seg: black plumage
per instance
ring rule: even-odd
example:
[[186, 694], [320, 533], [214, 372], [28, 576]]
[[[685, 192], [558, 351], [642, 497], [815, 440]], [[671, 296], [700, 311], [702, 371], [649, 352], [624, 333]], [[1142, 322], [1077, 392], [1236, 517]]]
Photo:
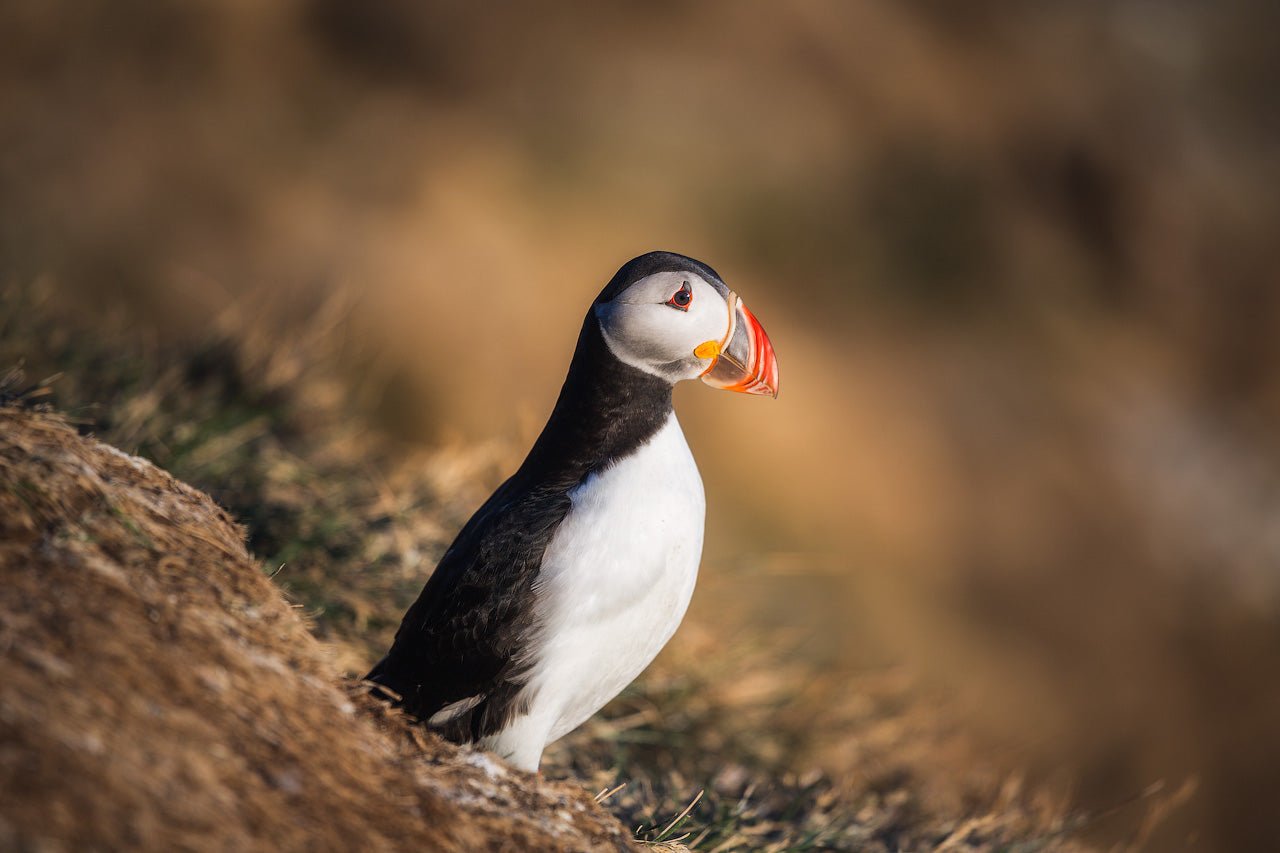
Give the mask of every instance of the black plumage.
[[657, 272], [688, 270], [728, 292], [715, 272], [701, 263], [676, 254], [657, 252], [638, 257], [622, 267], [603, 289], [585, 318], [567, 377], [548, 422], [521, 467], [475, 513], [446, 552], [402, 622], [391, 649], [366, 678], [386, 689], [382, 695], [425, 722], [452, 703], [464, 703], [437, 728], [453, 741], [474, 741], [499, 731], [516, 715], [528, 709], [518, 707], [519, 694], [527, 681], [531, 663], [530, 646], [537, 638], [534, 586], [546, 548], [570, 508], [569, 493], [590, 474], [637, 449], [666, 422], [672, 410], [672, 384], [619, 361], [607, 347], [594, 312], [595, 305], [612, 300], [633, 283]]

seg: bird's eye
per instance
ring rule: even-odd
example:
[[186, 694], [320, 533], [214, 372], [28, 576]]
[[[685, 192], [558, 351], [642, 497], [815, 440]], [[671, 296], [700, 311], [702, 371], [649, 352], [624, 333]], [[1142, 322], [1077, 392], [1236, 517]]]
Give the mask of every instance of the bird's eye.
[[680, 289], [674, 293], [671, 297], [665, 304], [669, 305], [681, 311], [687, 311], [692, 301], [693, 295], [688, 281], [683, 281]]

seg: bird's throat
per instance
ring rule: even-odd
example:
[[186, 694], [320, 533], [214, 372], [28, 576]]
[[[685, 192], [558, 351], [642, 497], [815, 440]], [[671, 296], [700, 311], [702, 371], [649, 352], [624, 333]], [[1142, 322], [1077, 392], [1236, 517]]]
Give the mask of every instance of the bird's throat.
[[628, 456], [651, 438], [666, 422], [672, 411], [672, 383], [623, 363], [613, 354], [604, 339], [596, 319], [590, 312], [584, 323], [567, 376], [551, 416], [516, 477], [535, 477], [545, 484], [549, 479], [566, 486], [578, 482], [592, 472]]

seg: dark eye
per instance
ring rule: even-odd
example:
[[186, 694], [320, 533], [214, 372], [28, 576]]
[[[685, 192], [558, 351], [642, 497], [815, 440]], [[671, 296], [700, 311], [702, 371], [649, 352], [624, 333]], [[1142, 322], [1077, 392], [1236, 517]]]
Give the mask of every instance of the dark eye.
[[684, 280], [680, 289], [673, 294], [666, 304], [683, 311], [687, 311], [692, 301], [693, 296], [692, 291], [688, 282]]

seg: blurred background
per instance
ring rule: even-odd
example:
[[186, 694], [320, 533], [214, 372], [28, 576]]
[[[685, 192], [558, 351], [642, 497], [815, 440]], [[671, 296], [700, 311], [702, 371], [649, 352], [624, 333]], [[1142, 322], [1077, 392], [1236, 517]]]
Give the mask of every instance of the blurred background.
[[[1280, 790], [1280, 432], [1280, 116], [1276, 4], [1150, 0], [1048, 4], [859, 2], [473, 5], [429, 2], [9, 2], [0, 11], [0, 272], [6, 357], [68, 374], [53, 389], [89, 426], [119, 439], [127, 419], [84, 374], [130, 351], [153, 380], [164, 374], [155, 358], [234, 320], [254, 332], [261, 370], [324, 323], [340, 344], [275, 383], [313, 407], [302, 373], [325, 373], [329, 423], [365, 423], [387, 471], [431, 459], [437, 481], [447, 467], [458, 508], [437, 523], [445, 540], [524, 453], [554, 402], [587, 304], [624, 260], [653, 248], [681, 252], [711, 263], [762, 319], [779, 353], [783, 390], [777, 402], [681, 387], [676, 405], [707, 484], [709, 512], [704, 581], [660, 674], [734, 654], [735, 643], [770, 647], [750, 672], [797, 665], [804, 677], [783, 682], [811, 764], [834, 780], [866, 773], [870, 743], [867, 679], [901, 678], [903, 702], [927, 716], [889, 749], [915, 751], [939, 736], [967, 745], [920, 756], [913, 778], [944, 789], [976, 762], [1091, 816], [1079, 837], [1152, 849], [1261, 850], [1275, 833], [1269, 812]], [[430, 555], [404, 564], [399, 591], [351, 617], [352, 672], [368, 662], [431, 567]], [[22, 312], [52, 299], [77, 316], [33, 336]], [[163, 412], [197, 369], [158, 387], [143, 413]], [[133, 449], [183, 468], [133, 422]], [[222, 499], [228, 481], [193, 476]]]

